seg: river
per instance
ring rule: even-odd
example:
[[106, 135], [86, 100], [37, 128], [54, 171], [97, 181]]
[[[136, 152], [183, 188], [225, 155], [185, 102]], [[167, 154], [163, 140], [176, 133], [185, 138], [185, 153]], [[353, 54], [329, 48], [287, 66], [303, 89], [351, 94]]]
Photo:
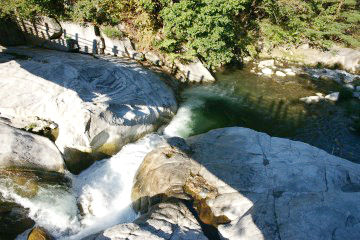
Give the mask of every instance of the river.
[[[167, 136], [179, 136], [184, 138], [206, 132], [212, 129], [234, 126], [240, 126], [254, 129], [258, 131], [265, 132], [272, 136], [282, 137], [305, 142], [325, 150], [328, 152], [355, 162], [360, 162], [360, 136], [350, 130], [354, 108], [359, 105], [358, 100], [346, 99], [336, 103], [325, 101], [310, 105], [299, 101], [299, 98], [310, 96], [320, 93], [327, 94], [333, 91], [340, 91], [341, 87], [332, 80], [317, 80], [307, 77], [291, 76], [285, 77], [269, 77], [259, 76], [251, 72], [250, 67], [242, 69], [230, 69], [216, 74], [217, 82], [213, 84], [186, 86], [180, 93], [180, 106], [178, 112], [168, 126], [159, 130], [163, 135], [151, 134], [136, 142], [127, 145], [117, 154], [109, 159], [99, 161], [77, 176], [67, 173], [68, 177], [73, 181], [70, 188], [54, 185], [39, 185], [36, 193], [30, 196], [22, 194], [16, 181], [8, 178], [0, 179], [0, 193], [5, 199], [14, 201], [24, 207], [29, 209], [29, 216], [39, 225], [44, 227], [57, 239], [79, 239], [107, 228], [116, 224], [133, 221], [138, 215], [132, 210], [130, 196], [134, 177], [139, 166], [147, 153], [160, 145]], [[26, 232], [17, 238], [26, 240]]]

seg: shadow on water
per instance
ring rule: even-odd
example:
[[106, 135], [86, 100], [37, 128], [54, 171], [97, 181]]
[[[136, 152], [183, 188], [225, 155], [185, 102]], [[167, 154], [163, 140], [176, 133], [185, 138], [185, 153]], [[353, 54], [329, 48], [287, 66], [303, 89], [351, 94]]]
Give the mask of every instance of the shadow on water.
[[[238, 126], [250, 128], [273, 136], [287, 138], [304, 142], [322, 149], [330, 153], [357, 163], [360, 163], [360, 136], [350, 130], [353, 122], [351, 118], [352, 112], [349, 106], [354, 105], [359, 105], [359, 101], [352, 99], [346, 99], [335, 103], [327, 101], [322, 101], [316, 104], [306, 104], [300, 101], [301, 97], [312, 96], [319, 92], [326, 95], [333, 91], [342, 91], [341, 86], [332, 80], [324, 81], [300, 77], [274, 78], [263, 77], [250, 73], [248, 68], [216, 74], [218, 81], [215, 85], [203, 86], [194, 86], [184, 90], [182, 94], [183, 105], [190, 105], [191, 113], [191, 119], [188, 132], [184, 137], [196, 135], [213, 129], [227, 127]], [[189, 102], [202, 102], [193, 106]]]

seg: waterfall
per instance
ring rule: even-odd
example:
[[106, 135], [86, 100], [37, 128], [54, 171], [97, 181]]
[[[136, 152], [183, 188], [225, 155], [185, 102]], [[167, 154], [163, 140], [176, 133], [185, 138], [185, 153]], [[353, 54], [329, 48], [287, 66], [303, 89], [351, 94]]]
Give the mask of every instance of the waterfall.
[[[0, 181], [0, 192], [4, 198], [14, 201], [24, 207], [30, 210], [29, 216], [40, 226], [45, 228], [57, 239], [67, 239], [75, 240], [80, 239], [120, 223], [131, 222], [138, 216], [131, 207], [131, 192], [133, 184], [133, 180], [137, 170], [147, 153], [167, 142], [164, 137], [154, 134], [150, 134], [134, 143], [124, 146], [120, 152], [109, 159], [102, 160], [95, 163], [89, 168], [77, 176], [69, 174], [73, 181], [72, 188], [68, 189], [57, 186], [52, 186], [40, 187], [35, 197], [28, 198], [22, 197], [16, 193], [13, 188], [9, 187], [9, 180]], [[26, 239], [26, 234], [20, 234], [17, 239], [19, 240]], [[81, 212], [77, 206], [81, 206]]]

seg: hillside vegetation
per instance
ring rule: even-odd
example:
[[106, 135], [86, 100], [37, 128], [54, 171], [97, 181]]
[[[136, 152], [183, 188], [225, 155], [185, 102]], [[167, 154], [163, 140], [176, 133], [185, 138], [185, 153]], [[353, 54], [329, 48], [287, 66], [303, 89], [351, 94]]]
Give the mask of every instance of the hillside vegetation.
[[202, 60], [210, 68], [215, 68], [247, 55], [256, 55], [262, 46], [272, 47], [279, 45], [298, 45], [306, 42], [312, 46], [326, 49], [335, 44], [356, 48], [360, 47], [360, 1], [355, 0], [213, 0], [5, 0], [0, 1], [0, 10], [3, 15], [16, 15], [22, 18], [36, 20], [41, 14], [61, 19], [106, 26], [112, 35], [119, 35], [110, 28], [120, 23], [125, 23], [129, 30], [127, 34], [142, 48], [153, 48], [166, 53], [175, 59], [190, 59], [196, 56]]

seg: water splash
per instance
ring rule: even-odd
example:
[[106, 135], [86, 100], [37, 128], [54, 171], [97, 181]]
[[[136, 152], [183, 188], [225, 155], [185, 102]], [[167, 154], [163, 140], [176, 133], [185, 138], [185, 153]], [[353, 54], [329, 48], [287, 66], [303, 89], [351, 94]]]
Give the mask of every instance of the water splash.
[[[117, 224], [133, 221], [137, 216], [131, 207], [131, 193], [134, 177], [137, 170], [147, 153], [160, 146], [166, 143], [165, 138], [156, 134], [150, 134], [135, 143], [129, 144], [123, 147], [119, 153], [109, 159], [97, 162], [77, 176], [70, 176], [73, 180], [73, 186], [70, 190], [58, 185], [41, 187], [35, 196], [30, 197], [22, 197], [12, 188], [8, 186], [11, 184], [10, 178], [0, 183], [0, 192], [4, 198], [11, 200], [30, 210], [29, 216], [40, 226], [46, 229], [57, 239], [62, 239], [77, 240], [105, 229]], [[25, 233], [18, 236], [18, 240], [26, 239], [27, 234]]]

